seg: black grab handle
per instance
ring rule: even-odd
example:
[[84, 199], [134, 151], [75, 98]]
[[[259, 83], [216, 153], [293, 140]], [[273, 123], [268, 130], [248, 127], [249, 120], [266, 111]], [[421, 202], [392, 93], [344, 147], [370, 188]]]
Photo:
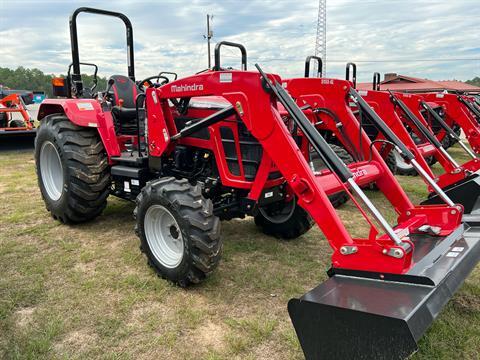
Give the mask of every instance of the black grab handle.
[[[97, 75], [98, 71], [98, 67], [96, 64], [83, 62], [79, 62], [80, 65], [89, 66], [94, 68], [93, 81], [93, 86], [90, 90], [92, 93], [97, 86], [98, 80]], [[70, 79], [71, 72], [72, 66], [75, 64], [71, 63], [68, 68], [67, 73], [67, 79]]]
[[[357, 67], [355, 63], [350, 62], [346, 64], [346, 74], [345, 79], [351, 81], [356, 89], [356, 81]], [[350, 67], [352, 70], [352, 79], [350, 80]]]
[[373, 77], [373, 90], [378, 91], [380, 91], [380, 73], [376, 72], [374, 72]]
[[219, 71], [221, 70], [220, 61], [220, 50], [222, 46], [234, 47], [240, 49], [241, 53], [241, 58], [242, 70], [247, 70], [247, 55], [246, 48], [242, 45], [240, 44], [227, 41], [222, 41], [218, 43], [217, 43], [214, 50], [214, 69], [212, 70]]
[[317, 63], [317, 76], [315, 77], [321, 78], [322, 76], [323, 62], [321, 58], [317, 56], [307, 56], [306, 60], [305, 61], [305, 73], [304, 77], [306, 78], [310, 77], [310, 64], [312, 60], [315, 60]]

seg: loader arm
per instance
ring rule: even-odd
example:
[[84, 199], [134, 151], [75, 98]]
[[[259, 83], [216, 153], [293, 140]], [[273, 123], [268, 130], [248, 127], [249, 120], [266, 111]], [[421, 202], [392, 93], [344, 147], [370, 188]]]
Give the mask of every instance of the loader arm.
[[[370, 91], [372, 90], [359, 92], [362, 96], [378, 115], [384, 120], [386, 124], [397, 136], [402, 143], [413, 153], [415, 158], [419, 164], [427, 173], [430, 177], [434, 178], [435, 176], [426, 162], [424, 157], [431, 155], [435, 152], [434, 146], [430, 145], [426, 146], [422, 145], [421, 147], [416, 144], [407, 130], [395, 109], [394, 103], [391, 101], [391, 97], [389, 93], [378, 91]], [[377, 148], [381, 148], [383, 144], [381, 140], [375, 144]], [[379, 140], [385, 138], [381, 132], [375, 140]]]
[[476, 154], [480, 153], [480, 126], [472, 113], [468, 109], [459, 99], [456, 95], [452, 94], [434, 93], [430, 93], [426, 94], [418, 94], [425, 102], [432, 102], [441, 105], [445, 111], [445, 121], [451, 128], [453, 124], [458, 124], [463, 131], [472, 149]]
[[[439, 175], [436, 179], [437, 184], [443, 188], [450, 186], [470, 177], [472, 173], [477, 172], [480, 168], [480, 163], [476, 156], [468, 149], [453, 131], [441, 118], [439, 124], [449, 137], [453, 133], [458, 139], [460, 144], [472, 159], [463, 164], [459, 164], [456, 160], [451, 157], [442, 144], [427, 126], [428, 125], [419, 110], [422, 106], [422, 101], [416, 96], [408, 94], [392, 94], [392, 100], [398, 106], [409, 121], [414, 124], [414, 128], [418, 130], [435, 148], [436, 150], [434, 155], [446, 172]], [[440, 116], [433, 112], [436, 116], [435, 119]]]

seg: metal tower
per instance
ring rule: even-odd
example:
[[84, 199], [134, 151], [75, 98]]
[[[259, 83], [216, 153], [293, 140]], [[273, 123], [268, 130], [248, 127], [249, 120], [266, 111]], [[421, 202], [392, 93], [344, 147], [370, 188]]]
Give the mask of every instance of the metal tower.
[[322, 73], [324, 77], [326, 74], [326, 15], [326, 0], [319, 0], [319, 6], [317, 24], [317, 29], [315, 49], [315, 55], [321, 57], [323, 62], [323, 66]]

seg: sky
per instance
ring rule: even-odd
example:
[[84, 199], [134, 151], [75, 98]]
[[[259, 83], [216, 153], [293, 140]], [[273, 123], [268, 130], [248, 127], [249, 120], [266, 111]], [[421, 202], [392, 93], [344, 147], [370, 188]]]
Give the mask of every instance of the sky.
[[[76, 7], [88, 6], [125, 13], [130, 18], [134, 29], [135, 64], [137, 79], [157, 74], [161, 71], [175, 71], [182, 77], [207, 69], [206, 14], [213, 14], [213, 43], [224, 40], [242, 43], [248, 50], [248, 67], [252, 69], [257, 62], [267, 71], [286, 77], [302, 76], [305, 57], [314, 54], [318, 8], [318, 0], [231, 0], [215, 1], [201, 0], [117, 1], [0, 0], [0, 66], [14, 68], [20, 66], [37, 68], [47, 73], [64, 74], [71, 58], [68, 19]], [[327, 76], [344, 78], [345, 74], [345, 63], [351, 61], [357, 63], [359, 81], [370, 81], [373, 72], [390, 72], [439, 80], [453, 79], [467, 80], [480, 75], [480, 0], [327, 0]], [[126, 73], [125, 29], [119, 19], [82, 14], [78, 18], [78, 26], [81, 61], [97, 63], [101, 76]], [[224, 49], [222, 53], [222, 65], [239, 68], [240, 56], [235, 49]]]

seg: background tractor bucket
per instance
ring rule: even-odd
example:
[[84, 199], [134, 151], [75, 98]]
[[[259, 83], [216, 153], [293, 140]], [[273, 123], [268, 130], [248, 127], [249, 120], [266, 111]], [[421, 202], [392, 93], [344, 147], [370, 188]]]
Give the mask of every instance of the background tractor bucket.
[[[467, 219], [472, 218], [478, 218], [476, 222], [480, 222], [480, 176], [475, 173], [456, 183], [442, 189], [454, 203], [461, 204], [464, 206], [464, 213]], [[443, 200], [436, 194], [432, 194], [426, 201], [422, 202], [422, 205], [437, 204], [444, 204]]]
[[27, 130], [29, 129], [21, 130], [15, 130], [15, 128], [11, 128], [7, 130], [0, 130], [0, 139], [9, 139], [30, 138], [34, 138], [36, 135], [36, 129]]
[[307, 359], [404, 359], [417, 350], [417, 342], [480, 259], [480, 227], [472, 227], [466, 223], [447, 237], [442, 238], [425, 235], [413, 235], [412, 240], [415, 244], [415, 265], [407, 274], [399, 275], [354, 272], [342, 269], [332, 269], [328, 280], [298, 299], [291, 299], [288, 306], [289, 313], [304, 353]]
[[0, 150], [12, 150], [29, 149], [33, 148], [34, 144], [34, 140], [36, 135], [36, 128], [31, 130], [0, 130]]

